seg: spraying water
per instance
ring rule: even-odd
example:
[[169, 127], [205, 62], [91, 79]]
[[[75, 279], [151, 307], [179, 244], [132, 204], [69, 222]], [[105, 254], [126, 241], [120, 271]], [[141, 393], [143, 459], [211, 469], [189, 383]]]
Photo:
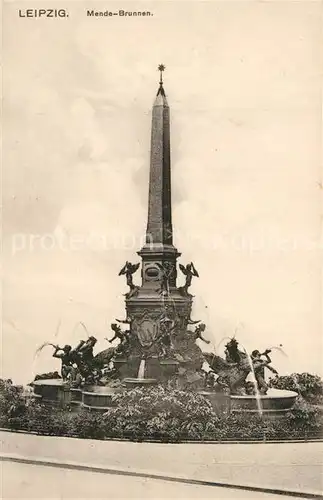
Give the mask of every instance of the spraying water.
[[223, 337], [222, 338], [216, 346], [215, 349], [215, 351], [218, 351], [219, 348], [225, 340], [229, 340], [230, 342], [231, 338], [232, 337], [225, 336]]
[[52, 343], [48, 342], [44, 342], [42, 345], [37, 348], [34, 355], [34, 359], [38, 356], [43, 349], [48, 346], [52, 346], [52, 347], [56, 348], [56, 345]]
[[[219, 348], [225, 340], [232, 340], [232, 337], [226, 336], [225, 336], [221, 338], [221, 339], [218, 343], [215, 348], [215, 351], [218, 351]], [[243, 328], [244, 324], [241, 322], [240, 321], [234, 330], [234, 333], [233, 338], [235, 338], [237, 333], [239, 330], [239, 329]]]
[[283, 345], [281, 344], [277, 345], [279, 346], [272, 346], [268, 349], [272, 350], [272, 349], [276, 350], [281, 353], [284, 357], [288, 358], [288, 356], [284, 350], [282, 349]]
[[74, 333], [79, 325], [81, 325], [85, 331], [88, 337], [90, 336], [90, 335], [84, 323], [80, 321], [81, 322], [78, 322], [75, 326], [73, 330], [73, 334]]
[[59, 319], [56, 329], [54, 336], [57, 337], [61, 326], [61, 319]]
[[53, 347], [55, 350], [56, 348], [58, 346], [50, 342], [44, 342], [43, 344], [38, 347], [34, 353], [31, 370], [31, 376], [34, 378], [36, 375], [36, 368], [38, 364], [38, 357], [45, 347]]
[[140, 362], [137, 378], [140, 379], [144, 379], [145, 369], [145, 359], [142, 359]]
[[240, 343], [240, 344], [244, 351], [246, 355], [250, 369], [251, 369], [252, 380], [251, 380], [254, 386], [255, 391], [255, 395], [258, 413], [261, 418], [263, 415], [263, 410], [261, 401], [261, 397], [259, 391], [256, 377], [252, 360], [246, 348]]

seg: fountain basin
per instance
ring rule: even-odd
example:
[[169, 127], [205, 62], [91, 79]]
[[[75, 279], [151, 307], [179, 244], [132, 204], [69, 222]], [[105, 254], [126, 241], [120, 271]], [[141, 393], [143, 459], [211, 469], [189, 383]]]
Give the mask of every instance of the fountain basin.
[[71, 388], [70, 391], [71, 396], [70, 401], [71, 406], [76, 412], [82, 405], [82, 389], [78, 388]]
[[94, 386], [85, 387], [82, 391], [82, 407], [92, 410], [104, 411], [114, 406], [113, 400], [113, 396], [120, 391], [120, 389], [106, 386]]
[[[90, 386], [83, 388], [70, 388], [69, 384], [64, 383], [61, 379], [44, 379], [33, 382], [33, 391], [36, 398], [43, 403], [55, 406], [71, 406], [76, 410], [82, 407], [92, 410], [105, 411], [113, 405], [113, 395], [121, 391], [121, 387], [97, 386]], [[259, 413], [257, 405], [257, 398], [253, 395], [240, 395], [228, 396], [210, 391], [204, 390], [198, 392], [210, 401], [215, 411], [218, 412], [224, 409], [230, 409], [234, 413], [255, 414]], [[296, 392], [276, 389], [269, 389], [267, 395], [260, 395], [259, 400], [262, 408], [263, 416], [270, 417], [270, 416], [277, 417], [282, 416], [287, 412], [292, 409], [298, 395]], [[158, 383], [158, 379], [150, 377], [128, 377], [123, 380], [123, 384], [128, 388], [144, 387], [156, 385]]]
[[212, 405], [213, 409], [217, 414], [223, 412], [221, 411], [228, 410], [230, 407], [230, 396], [225, 394], [219, 393], [212, 391], [204, 390], [198, 391], [198, 393], [204, 397], [209, 400]]
[[[275, 416], [283, 415], [287, 412], [292, 409], [298, 395], [296, 392], [292, 391], [273, 389], [269, 389], [267, 395], [260, 395], [258, 400], [260, 403], [262, 409], [263, 415], [270, 416], [270, 415]], [[257, 399], [255, 395], [230, 395], [231, 411], [234, 413], [246, 413], [248, 414], [259, 413], [257, 403]]]
[[82, 388], [71, 388], [69, 384], [62, 381], [62, 379], [48, 379], [46, 380], [38, 380], [33, 383], [34, 396], [41, 402], [49, 405], [67, 407], [65, 406], [70, 406], [76, 411], [81, 407], [93, 410], [99, 410], [104, 411], [113, 406], [112, 396], [117, 393], [122, 389], [106, 386], [89, 386]]
[[33, 382], [33, 391], [36, 398], [45, 403], [56, 405], [69, 405], [71, 397], [70, 392], [70, 388], [68, 384], [64, 383], [62, 379], [42, 379]]

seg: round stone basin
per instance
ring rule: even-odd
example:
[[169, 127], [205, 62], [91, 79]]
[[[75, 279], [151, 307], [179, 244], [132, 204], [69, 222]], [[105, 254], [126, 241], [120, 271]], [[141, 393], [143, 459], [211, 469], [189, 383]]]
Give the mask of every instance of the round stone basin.
[[[266, 395], [259, 395], [259, 401], [264, 414], [275, 414], [284, 413], [290, 410], [293, 406], [298, 395], [297, 393], [292, 391], [275, 389], [271, 388]], [[231, 411], [236, 412], [243, 412], [254, 413], [258, 411], [257, 399], [255, 395], [230, 395], [231, 407]]]
[[44, 401], [57, 402], [62, 401], [63, 393], [67, 390], [66, 384], [64, 384], [62, 379], [42, 379], [33, 382], [33, 389], [34, 393], [37, 397], [41, 397]]
[[230, 396], [205, 389], [206, 390], [201, 390], [196, 392], [209, 400], [212, 405], [213, 409], [216, 413], [220, 413], [221, 411], [229, 409], [230, 405]]
[[72, 388], [70, 389], [71, 395], [71, 401], [72, 403], [81, 402], [82, 400], [82, 389], [80, 388]]
[[40, 386], [44, 385], [49, 386], [62, 386], [63, 384], [63, 379], [40, 379], [33, 382], [34, 387], [35, 386]]
[[96, 410], [104, 410], [110, 408], [113, 404], [112, 398], [114, 394], [120, 392], [120, 389], [110, 387], [102, 386], [94, 386], [85, 387], [82, 391], [82, 403], [84, 407]]
[[73, 410], [76, 411], [81, 407], [82, 403], [82, 389], [80, 388], [71, 388], [70, 391], [70, 403]]
[[109, 394], [114, 394], [117, 392], [116, 388], [105, 386], [94, 385], [92, 386], [88, 386], [84, 387], [82, 393], [85, 394], [94, 394], [92, 393], [104, 395]]

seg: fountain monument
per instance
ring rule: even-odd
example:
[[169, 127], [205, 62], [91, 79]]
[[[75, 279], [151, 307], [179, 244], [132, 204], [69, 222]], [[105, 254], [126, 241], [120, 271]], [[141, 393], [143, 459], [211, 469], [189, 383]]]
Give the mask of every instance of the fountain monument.
[[[119, 340], [119, 344], [94, 355], [95, 338], [91, 336], [73, 349], [68, 345], [62, 348], [55, 346], [54, 356], [62, 360], [62, 379], [41, 379], [34, 382], [34, 394], [44, 401], [72, 404], [89, 408], [105, 410], [111, 403], [111, 395], [126, 388], [164, 384], [171, 388], [197, 391], [208, 397], [217, 408], [225, 403], [235, 411], [250, 411], [285, 412], [293, 405], [297, 394], [282, 392], [269, 395], [263, 374], [265, 367], [270, 368], [269, 349], [262, 354], [255, 350], [252, 356], [240, 349], [237, 340], [231, 339], [226, 346], [225, 359], [215, 353], [204, 353], [196, 343], [197, 339], [210, 343], [203, 335], [206, 328], [205, 324], [191, 318], [193, 298], [190, 292], [193, 278], [199, 278], [198, 271], [192, 262], [185, 265], [177, 262], [180, 255], [173, 242], [171, 183], [170, 113], [163, 82], [164, 65], [159, 65], [160, 81], [152, 112], [148, 213], [145, 244], [138, 252], [141, 262], [136, 263], [126, 262], [119, 272], [120, 276], [125, 277], [128, 289], [125, 295], [125, 317], [111, 324], [113, 335], [109, 342]], [[177, 285], [177, 267], [182, 272], [185, 281], [181, 287]], [[139, 269], [141, 281], [138, 285], [135, 281]], [[250, 373], [255, 377], [252, 382], [246, 380]], [[209, 366], [209, 372], [203, 369], [205, 361]]]

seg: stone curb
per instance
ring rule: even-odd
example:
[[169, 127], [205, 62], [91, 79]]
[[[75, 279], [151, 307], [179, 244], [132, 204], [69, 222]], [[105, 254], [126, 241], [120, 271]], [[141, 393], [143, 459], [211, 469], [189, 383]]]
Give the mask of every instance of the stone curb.
[[219, 487], [258, 492], [276, 494], [301, 498], [323, 499], [323, 495], [313, 491], [296, 491], [280, 488], [275, 488], [263, 486], [261, 487], [250, 484], [238, 484], [196, 479], [191, 478], [174, 474], [169, 474], [158, 473], [147, 470], [134, 470], [117, 467], [108, 467], [70, 461], [60, 461], [55, 459], [42, 457], [38, 458], [28, 457], [16, 454], [6, 453], [0, 453], [0, 461], [6, 461], [10, 462], [59, 468], [99, 473], [138, 477], [175, 482], [204, 486]]

